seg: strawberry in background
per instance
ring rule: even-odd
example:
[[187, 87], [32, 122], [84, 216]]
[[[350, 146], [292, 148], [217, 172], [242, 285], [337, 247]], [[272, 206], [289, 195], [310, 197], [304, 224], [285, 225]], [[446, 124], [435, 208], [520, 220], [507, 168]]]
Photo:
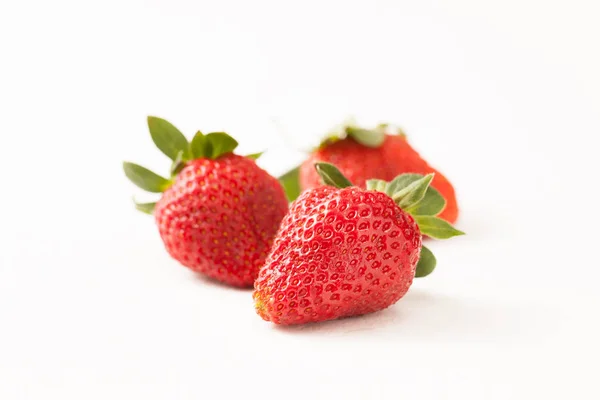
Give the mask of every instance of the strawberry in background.
[[135, 184], [146, 191], [162, 194], [156, 203], [135, 204], [138, 210], [154, 215], [161, 237], [167, 250], [172, 257], [188, 268], [229, 285], [247, 288], [252, 285], [264, 261], [281, 221], [288, 209], [288, 203], [283, 189], [278, 180], [256, 165], [255, 160], [259, 155], [241, 156], [233, 153], [238, 144], [235, 139], [223, 132], [216, 132], [205, 135], [198, 130], [190, 143], [178, 129], [166, 120], [148, 116], [148, 124], [151, 136], [157, 147], [173, 161], [169, 179], [162, 177], [141, 166], [126, 161], [123, 165], [125, 174]]
[[302, 191], [322, 185], [320, 179], [314, 168], [314, 163], [323, 162], [335, 164], [349, 180], [357, 183], [364, 188], [366, 180], [371, 179], [390, 180], [402, 173], [414, 173], [423, 174], [436, 173], [431, 186], [438, 190], [446, 201], [445, 207], [439, 217], [451, 223], [457, 222], [458, 214], [458, 207], [454, 188], [446, 177], [422, 158], [416, 150], [409, 143], [405, 134], [396, 128], [396, 132], [385, 124], [380, 125], [373, 129], [366, 129], [350, 124], [342, 126], [333, 134], [323, 141], [319, 147], [311, 153], [301, 166], [290, 171], [280, 178], [290, 201], [294, 200]]

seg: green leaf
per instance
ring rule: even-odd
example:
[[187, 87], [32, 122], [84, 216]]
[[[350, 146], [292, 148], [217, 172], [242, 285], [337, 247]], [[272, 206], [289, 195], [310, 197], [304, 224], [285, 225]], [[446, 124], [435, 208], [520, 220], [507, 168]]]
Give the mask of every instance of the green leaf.
[[406, 210], [408, 212], [413, 215], [429, 215], [433, 216], [437, 215], [444, 209], [446, 205], [446, 201], [442, 195], [436, 189], [431, 186], [430, 185], [425, 194], [424, 198], [420, 201], [414, 206]]
[[367, 190], [371, 190], [383, 192], [384, 192], [385, 194], [388, 183], [383, 180], [374, 179], [370, 180], [367, 180], [366, 184], [366, 188]]
[[261, 157], [264, 153], [264, 150], [263, 152], [255, 153], [244, 156], [247, 158], [249, 158], [253, 160], [256, 160]]
[[205, 139], [210, 145], [210, 158], [215, 159], [227, 153], [233, 152], [238, 145], [238, 142], [228, 134], [223, 132], [213, 132], [206, 135]]
[[346, 127], [346, 133], [356, 141], [361, 144], [365, 146], [373, 148], [377, 148], [381, 146], [385, 140], [385, 133], [382, 129], [370, 130], [354, 127]]
[[460, 231], [456, 229], [446, 221], [437, 217], [431, 216], [422, 215], [418, 215], [414, 217], [420, 229], [422, 234], [429, 236], [433, 238], [441, 239], [445, 239], [450, 238], [455, 236], [464, 235], [464, 232]]
[[284, 190], [289, 201], [291, 202], [295, 200], [300, 195], [301, 191], [299, 180], [299, 172], [300, 168], [299, 166], [282, 175], [278, 179]]
[[143, 189], [150, 192], [160, 193], [170, 186], [171, 182], [147, 169], [136, 164], [127, 162], [123, 162], [123, 168], [126, 175], [134, 184]]
[[148, 203], [137, 203], [134, 199], [135, 208], [140, 211], [150, 215], [152, 215], [154, 211], [155, 205], [156, 207], [156, 202]]
[[206, 138], [201, 131], [197, 131], [192, 140], [189, 146], [189, 151], [193, 159], [202, 158], [208, 157], [207, 150], [207, 142]]
[[175, 160], [173, 162], [171, 166], [171, 175], [172, 177], [177, 175], [185, 165], [185, 161], [183, 159], [183, 151], [180, 151], [177, 156]]
[[406, 173], [399, 175], [390, 182], [387, 187], [386, 193], [391, 197], [394, 193], [398, 192], [403, 189], [410, 184], [422, 178], [423, 176], [422, 174], [410, 173]]
[[332, 164], [328, 163], [321, 162], [319, 163], [315, 163], [315, 167], [322, 180], [324, 184], [332, 186], [339, 188], [343, 188], [353, 186], [353, 184], [341, 173], [337, 167]]
[[417, 278], [424, 277], [430, 274], [435, 269], [437, 262], [435, 257], [431, 251], [426, 247], [422, 246], [419, 260], [416, 267], [415, 277]]
[[398, 205], [401, 209], [408, 209], [414, 206], [423, 199], [435, 174], [429, 174], [411, 183], [399, 191], [392, 194], [392, 198]]
[[[446, 201], [436, 189], [431, 186], [429, 186], [422, 200], [406, 210], [413, 215], [437, 215], [443, 210], [446, 204]], [[386, 192], [391, 198], [396, 193], [400, 191], [416, 181], [423, 178], [423, 174], [410, 173], [406, 173], [398, 176], [388, 184]]]
[[185, 137], [177, 128], [167, 121], [158, 117], [148, 116], [148, 126], [152, 139], [157, 147], [166, 155], [174, 161], [180, 151], [184, 151], [184, 158], [187, 158], [188, 147], [188, 143]]

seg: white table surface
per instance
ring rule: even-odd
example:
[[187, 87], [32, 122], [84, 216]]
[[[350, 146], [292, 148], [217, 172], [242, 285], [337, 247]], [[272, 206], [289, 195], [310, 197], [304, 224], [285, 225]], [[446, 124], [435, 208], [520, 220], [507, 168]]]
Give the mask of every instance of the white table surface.
[[[553, 2], [523, 1], [486, 2], [437, 0], [418, 5], [407, 2], [276, 2], [108, 1], [97, 3], [57, 1], [4, 2], [0, 6], [0, 170], [0, 399], [202, 399], [225, 398], [280, 399], [473, 399], [600, 398], [597, 376], [599, 351], [598, 290], [598, 137], [600, 133], [599, 5], [590, 1]], [[368, 124], [384, 120], [401, 124], [422, 154], [451, 178], [459, 195], [461, 215], [458, 225], [468, 236], [429, 244], [438, 257], [438, 268], [432, 276], [416, 281], [405, 298], [387, 310], [364, 317], [291, 328], [274, 327], [254, 314], [250, 291], [231, 289], [202, 279], [177, 264], [164, 251], [152, 218], [133, 211], [131, 196], [147, 199], [122, 176], [121, 160], [132, 160], [164, 173], [170, 164], [152, 145], [144, 123], [146, 114], [165, 116], [190, 136], [195, 130], [226, 130], [239, 139], [241, 153], [269, 149], [259, 164], [276, 175], [302, 160], [302, 152], [330, 125], [351, 114]]]

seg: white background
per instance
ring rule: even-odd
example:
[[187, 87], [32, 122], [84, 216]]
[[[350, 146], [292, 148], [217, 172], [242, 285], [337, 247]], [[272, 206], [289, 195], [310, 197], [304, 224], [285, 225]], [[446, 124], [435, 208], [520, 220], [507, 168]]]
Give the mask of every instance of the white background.
[[[598, 280], [598, 136], [600, 132], [600, 7], [596, 1], [296, 1], [5, 1], [0, 9], [0, 399], [198, 399], [229, 398], [284, 399], [471, 399], [598, 398]], [[275, 175], [302, 161], [303, 153], [331, 125], [352, 114], [367, 124], [384, 120], [400, 124], [423, 155], [454, 181], [462, 210], [458, 227], [469, 234], [448, 242], [430, 243], [438, 258], [438, 270], [428, 278], [416, 281], [407, 296], [390, 309], [369, 316], [295, 328], [277, 328], [255, 316], [250, 291], [230, 289], [201, 279], [168, 258], [151, 217], [133, 211], [131, 195], [146, 199], [123, 175], [120, 163], [126, 158], [166, 174], [169, 161], [152, 146], [144, 121], [147, 114], [166, 117], [190, 136], [195, 130], [226, 130], [239, 140], [241, 153], [270, 149], [259, 163]]]

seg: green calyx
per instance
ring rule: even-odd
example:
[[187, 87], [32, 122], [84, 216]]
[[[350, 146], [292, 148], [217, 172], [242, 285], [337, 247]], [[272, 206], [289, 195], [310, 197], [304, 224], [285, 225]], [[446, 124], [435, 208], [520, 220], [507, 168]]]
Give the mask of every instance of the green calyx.
[[367, 147], [373, 148], [377, 148], [381, 146], [385, 140], [385, 126], [381, 125], [373, 129], [367, 129], [356, 126], [352, 122], [348, 122], [337, 127], [326, 136], [319, 146], [319, 148], [323, 148], [338, 141], [348, 138], [352, 138], [357, 142]]
[[147, 214], [152, 215], [154, 211], [155, 205], [156, 207], [156, 202], [144, 203], [139, 203], [134, 200], [134, 205], [137, 210]]
[[[157, 117], [149, 116], [147, 120], [149, 131], [153, 142], [160, 151], [172, 160], [170, 171], [170, 179], [165, 178], [139, 165], [128, 162], [123, 162], [123, 168], [126, 176], [136, 185], [144, 190], [155, 193], [162, 193], [172, 185], [173, 179], [185, 166], [187, 162], [201, 158], [216, 159], [224, 155], [232, 153], [238, 145], [237, 141], [226, 133], [222, 132], [215, 132], [205, 135], [198, 131], [190, 142], [172, 123]], [[135, 203], [136, 209], [152, 215], [155, 203]], [[263, 153], [256, 153], [246, 157], [255, 160]]]
[[215, 132], [205, 135], [201, 132], [197, 131], [189, 146], [189, 150], [193, 159], [204, 158], [215, 159], [225, 154], [233, 152], [238, 145], [237, 141], [227, 134], [223, 132]]
[[353, 138], [357, 142], [367, 147], [376, 148], [381, 146], [385, 140], [385, 130], [377, 128], [370, 130], [352, 126], [347, 126], [345, 129], [347, 136]]
[[351, 138], [357, 142], [367, 147], [373, 148], [377, 148], [381, 146], [385, 140], [386, 133], [387, 134], [395, 131], [397, 135], [405, 136], [404, 132], [395, 126], [393, 130], [391, 125], [384, 123], [377, 125], [375, 128], [369, 129], [357, 126], [353, 120], [349, 120], [333, 129], [324, 139], [319, 146], [319, 148], [323, 148], [346, 138]]
[[[435, 174], [422, 175], [411, 173], [406, 173], [398, 176], [390, 182], [375, 179], [367, 181], [365, 189], [386, 193], [402, 209], [413, 216], [422, 234], [437, 239], [447, 239], [455, 236], [464, 235], [464, 232], [458, 230], [446, 221], [437, 217], [445, 207], [446, 201], [437, 190], [430, 186]], [[326, 163], [316, 163], [315, 167], [324, 184], [340, 188], [344, 188], [352, 185], [334, 165]], [[422, 245], [421, 256], [417, 265], [415, 277], [422, 277], [431, 273], [436, 265], [436, 260], [432, 252]]]
[[339, 169], [332, 164], [328, 163], [320, 162], [322, 163], [315, 163], [315, 168], [322, 180], [325, 185], [333, 186], [339, 188], [344, 188], [353, 186], [352, 182], [351, 182], [343, 175]]

